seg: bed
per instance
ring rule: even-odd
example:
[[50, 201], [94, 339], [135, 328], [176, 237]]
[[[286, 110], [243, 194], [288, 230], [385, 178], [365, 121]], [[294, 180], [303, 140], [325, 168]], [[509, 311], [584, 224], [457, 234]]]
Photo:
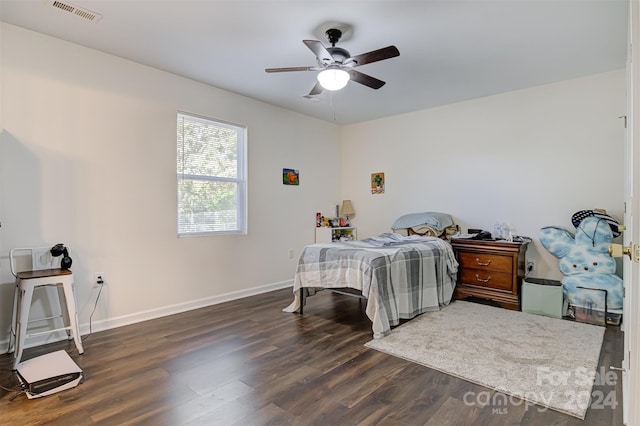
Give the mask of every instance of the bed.
[[450, 302], [454, 291], [458, 265], [447, 237], [454, 223], [443, 225], [446, 221], [428, 225], [438, 236], [415, 235], [413, 228], [422, 226], [418, 224], [402, 228], [392, 228], [395, 232], [361, 240], [308, 245], [304, 248], [299, 259], [293, 287], [294, 300], [284, 311], [302, 313], [307, 297], [323, 289], [358, 295], [366, 300], [366, 314], [371, 319], [374, 339], [382, 337], [403, 319], [410, 319], [424, 312], [438, 310]]

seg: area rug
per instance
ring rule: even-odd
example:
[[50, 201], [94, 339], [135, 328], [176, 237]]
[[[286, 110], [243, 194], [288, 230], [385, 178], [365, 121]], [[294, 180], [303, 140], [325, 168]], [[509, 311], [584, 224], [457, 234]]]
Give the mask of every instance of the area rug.
[[[438, 311], [426, 313], [392, 330], [388, 336], [365, 343], [367, 347], [414, 362], [544, 407], [550, 408], [584, 420], [589, 403], [604, 334], [603, 327], [503, 309], [470, 302], [456, 301]], [[464, 403], [475, 404], [488, 399], [466, 395]]]

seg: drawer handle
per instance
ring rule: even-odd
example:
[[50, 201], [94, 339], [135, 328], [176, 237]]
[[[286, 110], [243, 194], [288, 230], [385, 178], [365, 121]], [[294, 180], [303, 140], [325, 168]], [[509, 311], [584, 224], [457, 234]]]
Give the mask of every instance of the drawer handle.
[[489, 276], [485, 279], [480, 278], [478, 274], [475, 274], [476, 280], [483, 283], [487, 283], [491, 280], [491, 276]]
[[479, 266], [487, 266], [491, 264], [491, 259], [490, 259], [486, 262], [481, 262], [479, 258], [475, 258], [476, 262]]

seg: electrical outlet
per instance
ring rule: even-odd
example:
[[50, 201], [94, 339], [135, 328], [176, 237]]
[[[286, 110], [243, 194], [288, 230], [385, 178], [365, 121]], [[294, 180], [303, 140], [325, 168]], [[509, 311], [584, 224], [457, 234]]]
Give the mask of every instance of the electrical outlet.
[[533, 273], [536, 271], [535, 262], [531, 260], [528, 260], [526, 265], [526, 273], [529, 274]]
[[288, 257], [289, 259], [293, 259], [294, 255], [294, 253], [293, 249], [288, 249]]
[[105, 284], [106, 281], [105, 280], [104, 272], [94, 272], [94, 287], [99, 287]]

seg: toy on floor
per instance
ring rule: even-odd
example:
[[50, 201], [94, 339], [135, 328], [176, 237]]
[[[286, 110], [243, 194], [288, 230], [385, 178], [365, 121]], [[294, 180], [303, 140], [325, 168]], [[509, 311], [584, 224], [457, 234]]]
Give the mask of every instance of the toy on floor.
[[570, 305], [577, 305], [576, 291], [578, 287], [607, 290], [607, 310], [617, 310], [623, 308], [623, 280], [616, 275], [616, 261], [608, 253], [608, 247], [613, 239], [613, 232], [612, 227], [607, 219], [597, 215], [586, 217], [578, 223], [575, 235], [565, 229], [557, 227], [545, 227], [540, 230], [540, 240], [543, 246], [553, 255], [558, 258], [558, 264], [560, 271], [565, 275], [562, 280], [564, 297]]

